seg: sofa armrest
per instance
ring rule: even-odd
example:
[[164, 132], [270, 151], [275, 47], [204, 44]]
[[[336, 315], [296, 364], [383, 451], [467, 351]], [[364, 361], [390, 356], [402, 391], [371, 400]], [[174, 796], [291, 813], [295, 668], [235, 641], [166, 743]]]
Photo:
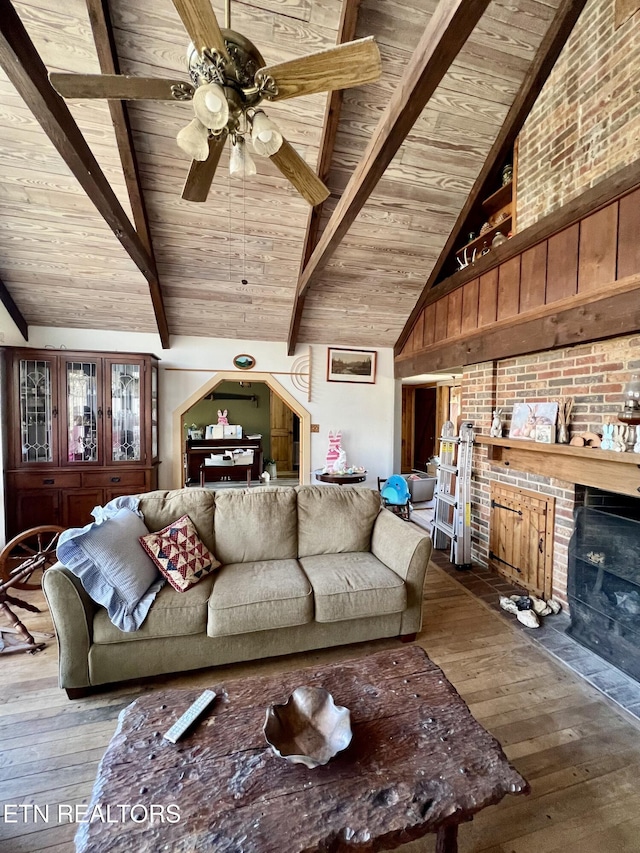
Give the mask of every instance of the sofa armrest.
[[59, 648], [59, 686], [65, 688], [85, 687], [90, 685], [88, 662], [89, 649], [92, 643], [92, 632], [93, 618], [97, 606], [87, 594], [78, 578], [58, 562], [46, 571], [43, 576], [43, 589], [53, 620]]
[[385, 508], [379, 514], [373, 528], [371, 551], [378, 559], [402, 578], [407, 586], [407, 610], [403, 613], [401, 630], [401, 634], [410, 634], [418, 632], [422, 625], [422, 607], [424, 580], [432, 549], [432, 541], [428, 534], [415, 525], [406, 522]]

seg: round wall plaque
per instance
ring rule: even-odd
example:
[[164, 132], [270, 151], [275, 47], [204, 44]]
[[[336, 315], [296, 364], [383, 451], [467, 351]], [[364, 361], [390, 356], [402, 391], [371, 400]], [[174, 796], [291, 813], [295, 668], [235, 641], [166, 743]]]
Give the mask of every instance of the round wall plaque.
[[253, 356], [246, 354], [240, 354], [233, 358], [233, 363], [236, 368], [243, 370], [247, 370], [253, 368], [257, 362]]

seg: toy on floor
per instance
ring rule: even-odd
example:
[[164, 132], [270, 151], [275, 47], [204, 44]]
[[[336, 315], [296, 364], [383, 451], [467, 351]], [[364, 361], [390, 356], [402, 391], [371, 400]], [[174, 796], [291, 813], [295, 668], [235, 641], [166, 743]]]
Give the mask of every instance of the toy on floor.
[[407, 521], [410, 520], [411, 505], [409, 488], [407, 482], [403, 476], [397, 474], [390, 476], [380, 487], [380, 479], [379, 482], [380, 491], [384, 506]]

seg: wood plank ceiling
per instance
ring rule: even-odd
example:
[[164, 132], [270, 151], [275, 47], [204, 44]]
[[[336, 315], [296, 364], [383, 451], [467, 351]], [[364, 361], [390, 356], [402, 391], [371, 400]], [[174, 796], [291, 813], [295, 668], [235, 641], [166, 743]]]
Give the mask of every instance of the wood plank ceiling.
[[[307, 291], [297, 341], [363, 346], [393, 346], [450, 232], [554, 14], [560, 0], [493, 0], [334, 254]], [[256, 157], [258, 175], [243, 182], [229, 178], [225, 150], [206, 205], [189, 203], [179, 197], [190, 162], [175, 144], [176, 133], [193, 117], [190, 103], [134, 102], [128, 108], [170, 334], [287, 341], [310, 209], [268, 160]], [[29, 324], [154, 332], [157, 328], [147, 282], [84, 193], [5, 75], [0, 71], [0, 278]], [[324, 225], [354, 170], [436, 6], [436, 0], [361, 0], [356, 37], [374, 35], [381, 49], [383, 73], [379, 82], [345, 91], [328, 184], [333, 194], [321, 212]], [[268, 64], [301, 56], [336, 43], [342, 0], [232, 0], [232, 27], [256, 43]], [[187, 78], [184, 57], [187, 38], [171, 0], [110, 0], [121, 71], [127, 74]], [[16, 0], [16, 9], [49, 70], [96, 73], [100, 70], [84, 0]], [[106, 101], [70, 102], [71, 111], [126, 212], [131, 213]], [[327, 96], [313, 95], [267, 106], [269, 114], [309, 164], [316, 169]], [[224, 0], [212, 0], [222, 23]]]

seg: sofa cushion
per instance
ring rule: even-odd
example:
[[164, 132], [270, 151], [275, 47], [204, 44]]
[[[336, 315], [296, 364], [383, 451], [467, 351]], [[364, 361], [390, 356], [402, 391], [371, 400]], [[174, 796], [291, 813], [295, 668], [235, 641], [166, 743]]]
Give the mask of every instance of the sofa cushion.
[[355, 552], [351, 553], [309, 556], [300, 559], [300, 563], [312, 585], [315, 605], [315, 619], [319, 622], [332, 622], [400, 612], [406, 608], [407, 602], [406, 588], [402, 578], [382, 563], [369, 552]]
[[371, 537], [374, 522], [381, 508], [379, 493], [370, 489], [345, 486], [301, 486], [296, 488], [298, 499], [298, 556], [303, 557], [311, 555], [370, 551]]
[[296, 494], [293, 488], [261, 487], [247, 490], [224, 490], [216, 492], [215, 525], [216, 555], [223, 564], [290, 559], [297, 558], [297, 529]]
[[213, 522], [214, 512], [214, 491], [205, 489], [190, 488], [167, 491], [163, 490], [150, 492], [140, 495], [139, 508], [143, 515], [147, 527], [150, 532], [156, 532], [164, 528], [184, 515], [188, 515], [193, 523], [200, 539], [209, 550], [216, 554]]
[[150, 533], [140, 537], [140, 542], [161, 573], [177, 591], [184, 592], [196, 584], [218, 567], [220, 563], [201, 541], [189, 516], [185, 515], [156, 533]]
[[210, 637], [233, 635], [305, 624], [313, 619], [313, 600], [311, 584], [295, 559], [258, 561], [224, 565], [217, 574], [213, 591], [209, 601], [209, 616], [207, 632]]
[[105, 508], [96, 508], [93, 516], [101, 519], [82, 528], [67, 529], [61, 534], [57, 548], [58, 559], [75, 575], [79, 578], [85, 590], [93, 600], [105, 608], [105, 614], [121, 630], [131, 632], [136, 631], [144, 621], [164, 581], [155, 564], [145, 552], [138, 539], [149, 532], [139, 512], [125, 507], [118, 509], [113, 506], [113, 512], [104, 512]]
[[207, 622], [207, 604], [213, 586], [214, 576], [210, 575], [184, 593], [180, 593], [167, 584], [159, 593], [142, 627], [134, 633], [124, 633], [112, 625], [105, 611], [101, 608], [96, 612], [93, 622], [93, 642], [99, 645], [158, 638], [200, 634], [205, 634]]

